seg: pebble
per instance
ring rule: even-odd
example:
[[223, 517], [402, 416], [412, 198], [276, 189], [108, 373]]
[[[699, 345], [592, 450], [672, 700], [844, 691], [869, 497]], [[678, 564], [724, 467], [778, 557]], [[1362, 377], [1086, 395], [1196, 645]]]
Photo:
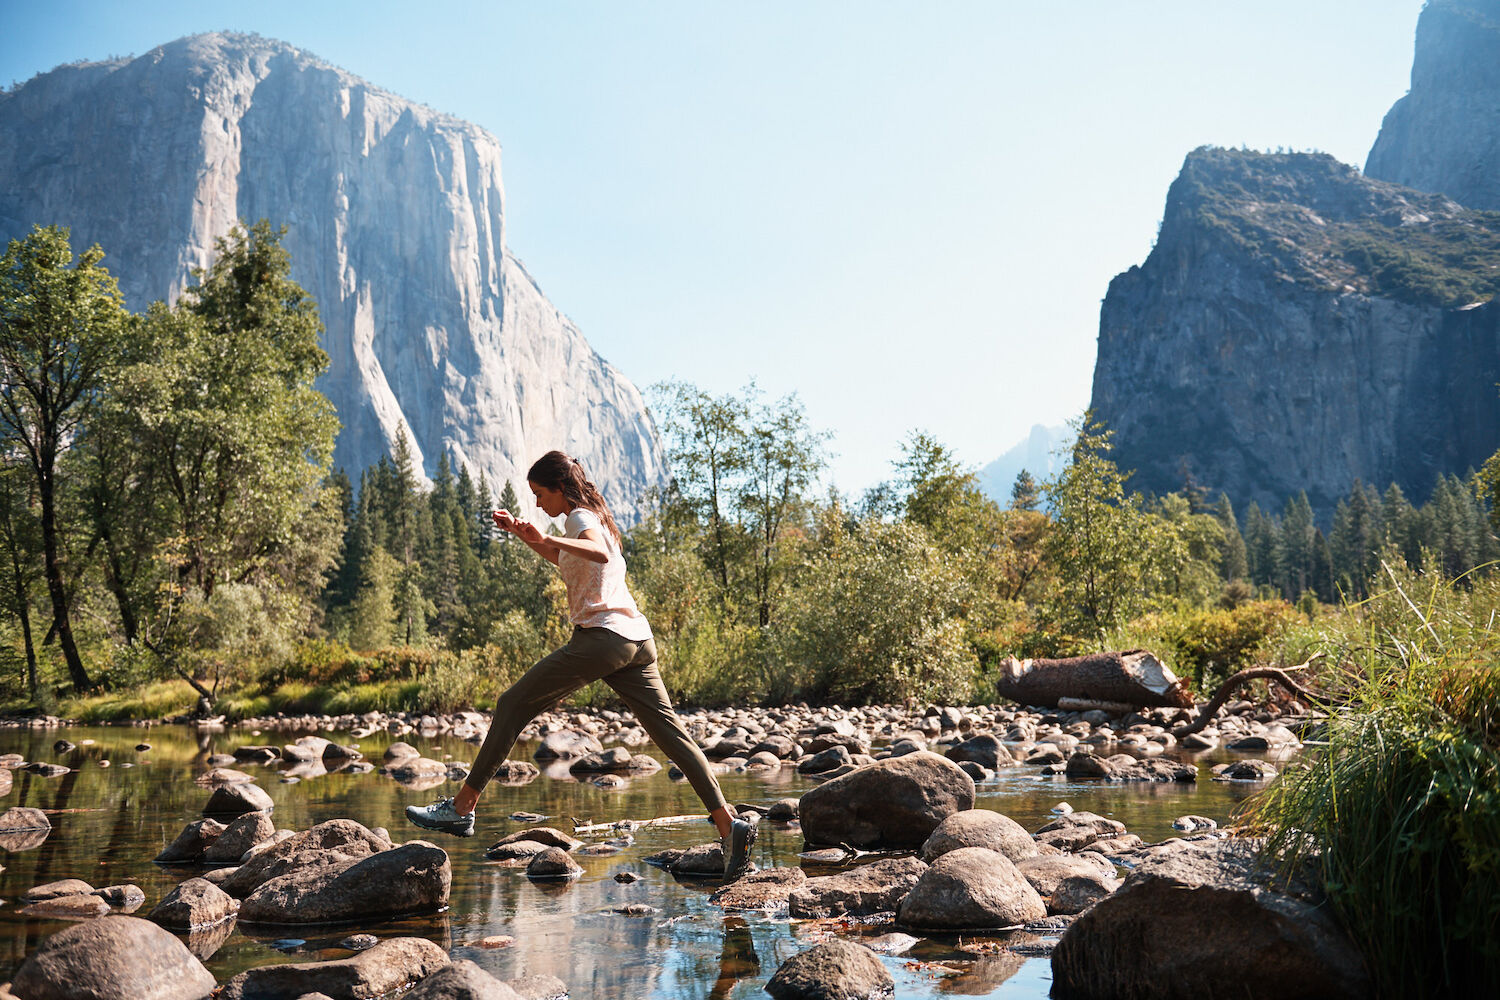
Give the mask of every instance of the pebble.
[[514, 943], [514, 937], [506, 935], [491, 935], [480, 939], [478, 943], [481, 948], [490, 949], [498, 949], [511, 947]]
[[640, 880], [640, 876], [634, 872], [628, 871], [621, 871], [616, 873], [613, 877], [617, 883], [626, 884], [630, 884]]
[[362, 951], [374, 946], [379, 940], [372, 934], [356, 934], [339, 941], [340, 947], [355, 951]]

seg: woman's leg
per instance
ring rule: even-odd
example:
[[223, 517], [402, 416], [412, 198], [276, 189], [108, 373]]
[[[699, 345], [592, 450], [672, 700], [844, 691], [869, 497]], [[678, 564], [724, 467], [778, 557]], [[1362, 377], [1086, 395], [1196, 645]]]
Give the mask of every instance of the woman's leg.
[[539, 661], [499, 697], [489, 730], [463, 786], [455, 797], [454, 808], [460, 815], [472, 812], [478, 797], [513, 747], [522, 729], [548, 706], [591, 682], [607, 675], [629, 662], [636, 646], [624, 640], [610, 642], [597, 634], [600, 630], [576, 629], [568, 644]]
[[686, 731], [673, 708], [657, 667], [654, 641], [647, 639], [630, 663], [604, 678], [633, 712], [642, 727], [661, 750], [680, 767], [694, 790], [708, 807], [721, 836], [727, 836], [734, 817], [703, 753]]

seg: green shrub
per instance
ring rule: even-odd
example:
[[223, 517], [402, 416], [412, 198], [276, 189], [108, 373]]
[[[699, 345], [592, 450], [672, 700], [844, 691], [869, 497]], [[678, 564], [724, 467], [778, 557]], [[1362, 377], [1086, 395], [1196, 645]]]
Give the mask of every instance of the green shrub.
[[1187, 609], [1149, 615], [1122, 630], [1112, 643], [1115, 648], [1145, 647], [1151, 649], [1164, 659], [1179, 676], [1191, 676], [1200, 692], [1209, 693], [1233, 673], [1257, 663], [1271, 662], [1267, 656], [1270, 645], [1283, 629], [1300, 619], [1296, 610], [1283, 600], [1247, 602], [1228, 609]]
[[767, 694], [772, 700], [825, 699], [847, 704], [890, 702], [911, 698], [964, 704], [970, 696], [978, 662], [967, 640], [963, 608], [971, 594], [965, 577], [934, 547], [921, 527], [868, 520], [836, 538], [809, 568], [793, 599], [787, 599], [769, 649], [779, 667]]

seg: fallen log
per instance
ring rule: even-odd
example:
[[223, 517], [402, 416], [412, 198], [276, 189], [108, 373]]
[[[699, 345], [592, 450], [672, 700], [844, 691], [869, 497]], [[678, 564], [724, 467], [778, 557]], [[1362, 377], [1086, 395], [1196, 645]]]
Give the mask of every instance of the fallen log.
[[995, 683], [998, 696], [1026, 705], [1058, 707], [1060, 701], [1114, 703], [1132, 708], [1151, 707], [1189, 708], [1193, 703], [1187, 678], [1178, 679], [1163, 662], [1148, 650], [1129, 650], [1062, 659], [1008, 659], [1001, 664], [1001, 678]]
[[684, 825], [688, 823], [709, 821], [707, 814], [696, 814], [653, 818], [645, 820], [626, 819], [603, 823], [588, 823], [573, 819], [573, 831], [574, 835], [606, 832], [623, 832], [627, 833], [644, 828]]
[[1283, 668], [1269, 667], [1252, 667], [1241, 670], [1224, 681], [1207, 704], [1202, 708], [1193, 722], [1173, 730], [1173, 736], [1178, 739], [1200, 731], [1210, 723], [1235, 690], [1250, 682], [1259, 679], [1273, 680], [1282, 685], [1295, 695], [1311, 703], [1330, 705], [1335, 703], [1325, 695], [1321, 695], [1299, 684], [1290, 676], [1288, 672], [1306, 669], [1316, 656], [1303, 663]]

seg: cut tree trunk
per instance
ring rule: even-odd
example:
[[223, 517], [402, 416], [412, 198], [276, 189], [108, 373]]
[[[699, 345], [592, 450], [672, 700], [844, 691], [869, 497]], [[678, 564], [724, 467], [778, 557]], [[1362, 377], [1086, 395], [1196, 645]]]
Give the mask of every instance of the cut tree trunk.
[[1188, 678], [1178, 679], [1163, 662], [1148, 650], [1129, 650], [1062, 659], [1007, 659], [1001, 666], [1002, 677], [995, 686], [999, 696], [1024, 705], [1058, 707], [1060, 701], [1113, 703], [1130, 707], [1192, 707]]

